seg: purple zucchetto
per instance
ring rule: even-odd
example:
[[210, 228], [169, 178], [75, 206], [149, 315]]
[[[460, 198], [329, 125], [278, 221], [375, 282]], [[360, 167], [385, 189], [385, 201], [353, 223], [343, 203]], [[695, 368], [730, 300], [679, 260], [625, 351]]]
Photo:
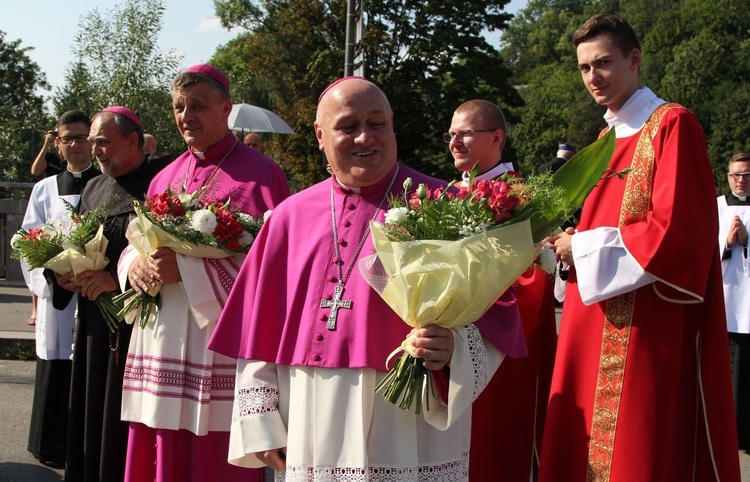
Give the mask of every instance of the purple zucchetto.
[[185, 72], [191, 72], [200, 74], [211, 78], [218, 82], [228, 89], [230, 88], [228, 79], [226, 77], [219, 69], [209, 64], [196, 64], [185, 69]]
[[140, 127], [142, 126], [140, 120], [134, 111], [123, 106], [111, 106], [106, 108], [101, 112], [109, 112], [119, 114], [124, 116], [128, 118], [134, 122], [134, 123]]

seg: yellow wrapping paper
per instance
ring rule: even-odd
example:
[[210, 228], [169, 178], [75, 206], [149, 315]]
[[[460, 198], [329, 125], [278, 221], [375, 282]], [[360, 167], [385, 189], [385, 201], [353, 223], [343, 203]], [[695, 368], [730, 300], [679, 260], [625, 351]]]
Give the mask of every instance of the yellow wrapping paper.
[[96, 235], [88, 242], [84, 246], [83, 252], [78, 247], [72, 246], [67, 247], [42, 266], [52, 270], [58, 274], [65, 274], [72, 271], [77, 277], [81, 272], [88, 270], [100, 270], [107, 266], [109, 261], [105, 254], [108, 243], [108, 241], [103, 234], [103, 225], [100, 225]]
[[220, 248], [212, 246], [192, 243], [182, 240], [175, 236], [165, 231], [153, 223], [138, 209], [136, 209], [137, 217], [131, 221], [126, 232], [126, 236], [130, 242], [134, 247], [142, 256], [147, 257], [159, 247], [167, 247], [173, 250], [177, 253], [192, 257], [215, 259], [219, 259], [231, 256], [237, 253], [230, 253]]
[[479, 319], [507, 289], [533, 262], [535, 252], [529, 221], [524, 221], [492, 229], [482, 233], [456, 241], [425, 240], [404, 242], [395, 242], [388, 240], [379, 223], [371, 222], [372, 238], [377, 254], [388, 276], [387, 284], [380, 294], [389, 306], [409, 325], [415, 328], [434, 324], [446, 328], [454, 328], [467, 325]]
[[[219, 259], [234, 255], [215, 246], [202, 245], [181, 240], [152, 222], [142, 213], [140, 209], [136, 208], [137, 217], [131, 220], [126, 231], [126, 237], [142, 257], [146, 258], [159, 247], [167, 247], [180, 254], [187, 256], [200, 258]], [[155, 296], [161, 288], [162, 284], [158, 282], [147, 292], [151, 297]], [[126, 318], [127, 323], [132, 323], [135, 318], [135, 313], [131, 312]]]

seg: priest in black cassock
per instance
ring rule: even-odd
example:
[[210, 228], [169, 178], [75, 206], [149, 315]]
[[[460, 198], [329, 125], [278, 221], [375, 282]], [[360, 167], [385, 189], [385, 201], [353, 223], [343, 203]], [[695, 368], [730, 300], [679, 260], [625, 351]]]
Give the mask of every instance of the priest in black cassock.
[[156, 170], [147, 162], [143, 147], [143, 133], [140, 121], [132, 110], [119, 106], [112, 106], [94, 116], [89, 135], [94, 154], [104, 174], [88, 184], [81, 198], [79, 212], [85, 214], [99, 207], [114, 194], [118, 194], [118, 200], [109, 205], [108, 212], [104, 225], [104, 234], [109, 242], [106, 251], [109, 264], [102, 270], [84, 271], [74, 280], [71, 275], [58, 276], [57, 283], [72, 296], [72, 292], [79, 293], [78, 302], [79, 319], [75, 336], [68, 431], [65, 481], [70, 482], [105, 482], [123, 480], [128, 430], [128, 424], [120, 420], [123, 373], [132, 325], [121, 324], [117, 333], [111, 333], [94, 300], [101, 294], [107, 292], [119, 292], [115, 271], [120, 254], [128, 244], [125, 234], [130, 220], [135, 217], [133, 200], [142, 201]]
[[[28, 449], [41, 463], [54, 467], [63, 467], [65, 459], [67, 419], [73, 337], [75, 322], [74, 316], [76, 303], [71, 301], [57, 309], [52, 304], [52, 286], [47, 280], [54, 276], [42, 269], [29, 270], [28, 265], [22, 262], [24, 278], [29, 288], [37, 297], [36, 351], [37, 357], [34, 396], [32, 407]], [[89, 180], [101, 173], [91, 165], [91, 148], [88, 137], [91, 120], [82, 112], [74, 110], [63, 113], [56, 125], [57, 134], [54, 141], [60, 153], [67, 162], [67, 169], [54, 176], [46, 178], [34, 185], [21, 227], [27, 230], [68, 217], [78, 204], [83, 188]]]

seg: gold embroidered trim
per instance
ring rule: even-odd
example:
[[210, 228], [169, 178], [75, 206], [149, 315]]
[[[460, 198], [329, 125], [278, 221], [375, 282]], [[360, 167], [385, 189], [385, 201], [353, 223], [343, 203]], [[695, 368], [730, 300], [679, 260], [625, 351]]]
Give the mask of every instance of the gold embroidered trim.
[[[608, 482], [610, 479], [615, 440], [632, 323], [636, 291], [610, 298], [606, 306], [600, 358], [592, 421], [587, 472], [587, 482]], [[654, 166], [654, 155], [653, 140], [663, 117], [670, 108], [681, 107], [677, 104], [665, 104], [656, 109], [643, 127], [627, 177], [618, 225], [622, 227], [635, 222], [645, 221], [651, 201]]]

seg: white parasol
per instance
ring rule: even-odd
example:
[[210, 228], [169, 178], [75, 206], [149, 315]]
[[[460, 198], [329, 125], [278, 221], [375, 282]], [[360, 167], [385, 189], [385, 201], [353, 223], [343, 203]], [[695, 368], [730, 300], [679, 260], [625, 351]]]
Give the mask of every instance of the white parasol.
[[233, 130], [239, 130], [253, 132], [269, 132], [285, 134], [294, 134], [294, 132], [287, 123], [276, 114], [266, 109], [248, 104], [242, 103], [240, 104], [234, 104], [228, 119], [229, 128]]

